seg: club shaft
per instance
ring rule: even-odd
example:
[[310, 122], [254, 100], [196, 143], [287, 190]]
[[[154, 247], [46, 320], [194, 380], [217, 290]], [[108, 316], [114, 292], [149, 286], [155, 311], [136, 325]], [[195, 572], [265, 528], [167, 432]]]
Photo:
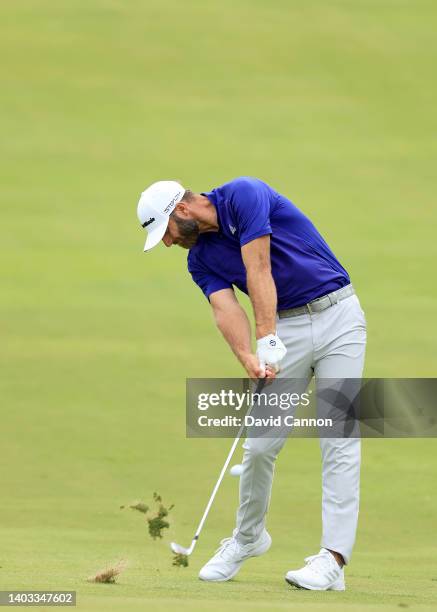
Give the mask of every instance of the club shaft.
[[[218, 479], [215, 485], [209, 500], [199, 524], [192, 542], [192, 549], [197, 541], [207, 517], [221, 483], [237, 446], [245, 428], [245, 424], [243, 422], [232, 445], [226, 460], [221, 471]], [[260, 379], [256, 388], [255, 393], [260, 393], [263, 388], [265, 383], [265, 379]], [[249, 415], [253, 408], [253, 403], [246, 414], [246, 416]]]

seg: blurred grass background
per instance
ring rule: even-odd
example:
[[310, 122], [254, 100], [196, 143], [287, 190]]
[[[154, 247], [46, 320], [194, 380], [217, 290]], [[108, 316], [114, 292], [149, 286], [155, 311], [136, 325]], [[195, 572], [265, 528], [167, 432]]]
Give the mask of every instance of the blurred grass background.
[[[184, 378], [239, 376], [243, 373], [213, 326], [208, 304], [187, 275], [184, 250], [159, 248], [145, 256], [135, 211], [139, 193], [152, 181], [170, 177], [199, 192], [243, 174], [259, 176], [289, 197], [311, 217], [350, 273], [367, 316], [369, 332], [367, 376], [436, 376], [435, 196], [436, 120], [436, 3], [425, 0], [305, 0], [142, 1], [96, 0], [21, 1], [0, 3], [1, 257], [1, 425], [2, 429], [1, 588], [77, 588], [83, 610], [135, 605], [134, 598], [160, 598], [162, 610], [182, 597], [188, 606], [225, 606], [225, 599], [273, 607], [298, 602], [323, 606], [389, 605], [435, 602], [436, 548], [429, 536], [435, 528], [435, 441], [365, 441], [361, 527], [347, 595], [290, 593], [281, 584], [283, 572], [314, 551], [319, 539], [319, 455], [313, 441], [289, 443], [279, 461], [269, 524], [276, 543], [269, 556], [252, 563], [238, 581], [221, 589], [196, 583], [196, 571], [219, 539], [231, 532], [237, 483], [226, 481], [196, 559], [185, 573], [171, 568], [166, 544], [151, 545], [135, 517], [119, 514], [118, 505], [158, 490], [176, 506], [173, 527], [179, 541], [189, 540], [229, 442], [184, 439]], [[134, 559], [119, 588], [86, 585], [86, 576], [122, 553]], [[286, 538], [282, 529], [290, 522], [294, 526]]]

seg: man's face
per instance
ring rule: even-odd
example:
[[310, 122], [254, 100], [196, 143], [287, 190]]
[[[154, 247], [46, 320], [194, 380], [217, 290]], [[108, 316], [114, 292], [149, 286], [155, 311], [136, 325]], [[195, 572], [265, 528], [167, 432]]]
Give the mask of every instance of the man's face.
[[193, 219], [188, 219], [180, 217], [175, 211], [170, 216], [167, 229], [162, 240], [167, 248], [173, 245], [177, 245], [183, 248], [188, 249], [192, 248], [196, 243], [199, 235], [199, 224]]

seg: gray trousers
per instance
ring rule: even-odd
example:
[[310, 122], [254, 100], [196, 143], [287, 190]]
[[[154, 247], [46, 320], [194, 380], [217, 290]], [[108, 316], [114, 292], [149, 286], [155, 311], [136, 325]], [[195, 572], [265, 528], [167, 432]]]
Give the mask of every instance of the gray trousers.
[[[353, 295], [321, 312], [277, 320], [277, 333], [287, 348], [287, 354], [281, 365], [280, 377], [304, 379], [306, 387], [314, 374], [317, 386], [317, 379], [340, 378], [361, 378], [363, 370], [366, 340], [366, 321], [357, 296]], [[361, 447], [359, 438], [320, 438], [322, 458], [322, 519], [323, 529], [321, 546], [339, 552], [348, 564], [351, 556], [356, 534], [359, 506], [359, 492]], [[242, 543], [254, 542], [262, 532], [269, 503], [276, 457], [286, 441], [286, 437], [273, 438], [251, 437], [244, 442], [243, 472], [240, 481], [240, 503], [237, 514], [236, 538]]]

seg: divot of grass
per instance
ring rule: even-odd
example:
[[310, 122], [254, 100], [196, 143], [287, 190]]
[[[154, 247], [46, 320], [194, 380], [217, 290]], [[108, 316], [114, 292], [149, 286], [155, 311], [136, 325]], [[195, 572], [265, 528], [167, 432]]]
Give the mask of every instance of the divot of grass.
[[94, 576], [90, 576], [87, 580], [87, 582], [100, 583], [113, 584], [116, 582], [116, 578], [125, 570], [128, 564], [126, 560], [121, 560], [113, 565], [109, 566], [104, 569], [98, 571]]

